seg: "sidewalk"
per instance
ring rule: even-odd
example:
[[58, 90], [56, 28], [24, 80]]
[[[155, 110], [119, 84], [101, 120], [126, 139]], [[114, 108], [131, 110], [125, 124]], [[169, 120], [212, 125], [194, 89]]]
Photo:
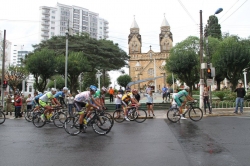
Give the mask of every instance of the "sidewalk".
[[[234, 112], [234, 108], [226, 108], [228, 109], [222, 108], [215, 108], [212, 110], [212, 114], [208, 114], [208, 110], [207, 109], [207, 114], [204, 114], [203, 117], [209, 117], [226, 116], [239, 116], [250, 117], [250, 108], [244, 108], [244, 110], [243, 114], [237, 113], [239, 114], [232, 113]], [[151, 113], [151, 117], [148, 117], [148, 119], [154, 119], [152, 118], [161, 119], [166, 119], [167, 117], [166, 112], [167, 114], [167, 110], [155, 110], [154, 113], [155, 113], [155, 117], [154, 118]], [[6, 115], [6, 118], [9, 119], [15, 119], [12, 112], [12, 116], [8, 115]], [[21, 119], [25, 119], [24, 116], [22, 118], [18, 118], [17, 120]], [[114, 112], [107, 112], [111, 114]], [[240, 112], [239, 109], [238, 112]]]

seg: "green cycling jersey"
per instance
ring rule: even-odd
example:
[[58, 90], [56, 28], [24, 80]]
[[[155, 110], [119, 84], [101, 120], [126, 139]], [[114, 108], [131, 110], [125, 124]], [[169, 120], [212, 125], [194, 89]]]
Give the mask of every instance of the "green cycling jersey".
[[99, 90], [97, 90], [93, 96], [93, 98], [101, 98], [101, 91]]

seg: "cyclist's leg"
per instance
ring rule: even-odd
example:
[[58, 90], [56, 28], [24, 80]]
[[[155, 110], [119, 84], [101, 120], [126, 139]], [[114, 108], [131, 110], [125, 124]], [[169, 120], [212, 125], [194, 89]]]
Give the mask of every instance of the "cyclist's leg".
[[182, 101], [178, 98], [174, 98], [174, 99], [176, 103], [179, 108], [179, 113], [182, 114], [182, 106], [181, 108], [182, 104]]

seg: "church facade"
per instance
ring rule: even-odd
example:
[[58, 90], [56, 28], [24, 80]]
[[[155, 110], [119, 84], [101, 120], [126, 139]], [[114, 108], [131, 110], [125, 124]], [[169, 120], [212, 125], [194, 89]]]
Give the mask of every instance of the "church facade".
[[132, 85], [131, 88], [135, 88], [141, 91], [145, 90], [145, 86], [150, 85], [155, 91], [159, 91], [166, 83], [166, 79], [167, 75], [165, 68], [166, 60], [169, 56], [170, 50], [173, 45], [173, 36], [170, 30], [170, 26], [168, 22], [164, 16], [160, 29], [159, 40], [160, 52], [155, 52], [150, 48], [148, 52], [142, 53], [141, 50], [142, 44], [142, 40], [139, 27], [134, 18], [130, 29], [130, 33], [128, 37], [129, 53], [129, 74], [133, 81], [143, 80], [146, 79], [162, 76], [164, 77], [153, 80], [151, 80], [138, 84]]

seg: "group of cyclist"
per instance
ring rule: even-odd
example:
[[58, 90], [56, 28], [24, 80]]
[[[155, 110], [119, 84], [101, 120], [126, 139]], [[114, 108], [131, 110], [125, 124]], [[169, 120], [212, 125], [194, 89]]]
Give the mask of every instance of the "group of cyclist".
[[[74, 101], [74, 105], [77, 111], [80, 112], [79, 125], [80, 123], [80, 130], [84, 132], [83, 128], [86, 123], [87, 125], [87, 123], [91, 114], [91, 110], [96, 109], [105, 109], [104, 101], [102, 100], [102, 96], [106, 94], [107, 90], [104, 86], [100, 89], [93, 85], [91, 85], [87, 91], [81, 92], [75, 96]], [[68, 88], [64, 87], [62, 91], [57, 92], [56, 88], [51, 88], [51, 91], [44, 93], [45, 94], [35, 92], [34, 102], [36, 106], [34, 110], [34, 111], [38, 110], [40, 106], [44, 108], [45, 110], [43, 114], [42, 113], [41, 118], [44, 122], [45, 118], [45, 114], [46, 116], [48, 112], [51, 117], [53, 108], [50, 104], [54, 105], [61, 106], [61, 103], [59, 102], [59, 98], [64, 98], [68, 93]], [[141, 104], [135, 99], [134, 95], [135, 97], [138, 93], [138, 89], [133, 89], [132, 91], [128, 90], [126, 92], [121, 98], [123, 111], [124, 109], [125, 120], [129, 121], [128, 117], [127, 116], [128, 109], [130, 106], [130, 104], [136, 104], [137, 107]], [[177, 93], [173, 96], [173, 98], [176, 103], [180, 108], [180, 113], [182, 116], [182, 109], [185, 103], [186, 102], [180, 98], [184, 97], [188, 100], [193, 100], [193, 98], [192, 97], [188, 95], [189, 87], [185, 87], [184, 90], [181, 91]]]

